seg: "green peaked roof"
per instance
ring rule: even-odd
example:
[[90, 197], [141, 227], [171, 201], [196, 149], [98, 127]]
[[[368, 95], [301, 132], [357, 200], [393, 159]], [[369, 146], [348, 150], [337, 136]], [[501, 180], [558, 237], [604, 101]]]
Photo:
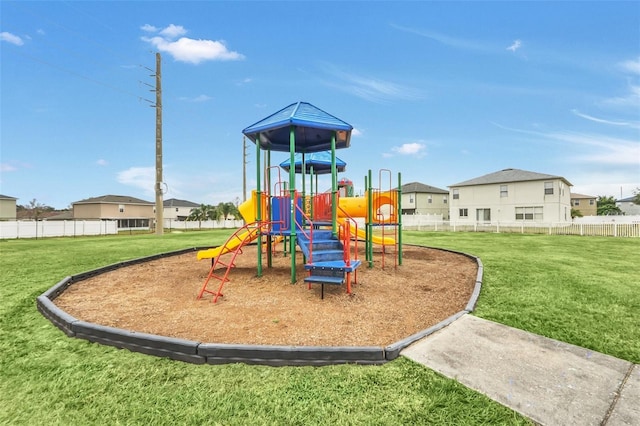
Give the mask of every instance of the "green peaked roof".
[[336, 133], [336, 149], [349, 148], [351, 133], [353, 127], [347, 123], [306, 102], [296, 102], [259, 121], [244, 129], [243, 133], [254, 143], [260, 143], [260, 147], [265, 150], [290, 152], [290, 127], [295, 127], [295, 152], [308, 153], [330, 150], [332, 136]]

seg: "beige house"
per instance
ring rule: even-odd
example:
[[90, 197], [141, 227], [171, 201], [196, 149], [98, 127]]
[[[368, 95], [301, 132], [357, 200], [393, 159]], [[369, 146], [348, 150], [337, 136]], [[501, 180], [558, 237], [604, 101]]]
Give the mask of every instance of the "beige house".
[[563, 177], [515, 169], [506, 169], [449, 186], [450, 192], [450, 220], [459, 223], [464, 222], [484, 224], [513, 223], [554, 223], [571, 221], [571, 195], [570, 191], [571, 183]]
[[17, 213], [16, 204], [17, 198], [12, 197], [0, 194], [0, 220], [16, 220], [16, 211]]
[[573, 209], [578, 211], [584, 216], [597, 216], [597, 197], [583, 194], [571, 193], [571, 204]]
[[105, 195], [98, 197], [90, 198], [72, 203], [73, 213], [73, 219], [91, 219], [118, 220], [118, 229], [144, 228], [148, 229], [153, 223], [155, 215], [155, 204], [151, 202], [138, 199], [133, 197], [116, 195]]
[[402, 185], [401, 189], [402, 193], [401, 199], [402, 215], [415, 215], [434, 214], [441, 215], [444, 220], [449, 220], [449, 193], [448, 191], [417, 182], [413, 182]]
[[200, 206], [200, 205], [189, 201], [176, 199], [172, 198], [173, 199], [163, 200], [163, 219], [169, 219], [183, 221], [189, 216], [192, 211]]

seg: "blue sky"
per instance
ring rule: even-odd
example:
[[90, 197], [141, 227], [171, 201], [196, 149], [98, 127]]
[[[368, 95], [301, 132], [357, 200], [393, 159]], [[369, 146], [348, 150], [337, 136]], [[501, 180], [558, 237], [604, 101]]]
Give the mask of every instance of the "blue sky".
[[[361, 192], [369, 168], [377, 185], [380, 168], [393, 171], [393, 186], [400, 171], [403, 183], [416, 181], [440, 188], [510, 167], [566, 177], [575, 193], [627, 197], [640, 185], [640, 5], [636, 2], [204, 2], [12, 2], [0, 2], [1, 119], [0, 192], [26, 204], [31, 200], [62, 209], [81, 199], [108, 194], [127, 195], [154, 201], [155, 111], [151, 106], [155, 52], [162, 54], [164, 180], [168, 189], [164, 197], [211, 204], [242, 199], [242, 129], [294, 102], [307, 101], [354, 126], [351, 147], [336, 153], [348, 165], [345, 174]], [[255, 188], [255, 144], [249, 145], [247, 189]], [[273, 153], [272, 164], [285, 160], [286, 153]], [[330, 188], [329, 179], [320, 179], [321, 190]]]

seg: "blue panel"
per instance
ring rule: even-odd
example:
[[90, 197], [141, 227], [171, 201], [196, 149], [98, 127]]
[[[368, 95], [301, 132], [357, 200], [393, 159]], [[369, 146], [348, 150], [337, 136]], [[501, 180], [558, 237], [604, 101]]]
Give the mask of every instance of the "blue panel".
[[[290, 197], [287, 196], [283, 197], [273, 197], [271, 201], [271, 221], [273, 222], [272, 229], [272, 234], [278, 234], [282, 232], [289, 233], [291, 230], [290, 222], [291, 224]], [[301, 210], [302, 206], [302, 198], [298, 198], [297, 202], [299, 209], [296, 209], [296, 220], [298, 223], [302, 223], [303, 218]]]
[[[316, 152], [306, 155], [305, 156], [305, 173], [310, 173], [312, 167], [315, 174], [326, 174], [331, 173], [331, 151], [323, 151], [321, 152]], [[300, 174], [302, 171], [302, 153], [296, 153], [294, 159], [295, 169], [295, 173]], [[344, 172], [346, 169], [346, 163], [342, 160], [336, 157], [336, 166], [337, 172]], [[279, 164], [285, 171], [289, 171], [290, 165], [290, 159], [288, 159]]]
[[336, 140], [336, 149], [349, 148], [351, 133], [353, 127], [347, 123], [306, 102], [296, 102], [244, 129], [243, 133], [254, 143], [260, 143], [261, 149], [290, 152], [290, 127], [295, 125], [295, 152], [305, 152], [309, 153], [329, 150], [331, 146], [331, 140], [334, 134], [338, 132]]

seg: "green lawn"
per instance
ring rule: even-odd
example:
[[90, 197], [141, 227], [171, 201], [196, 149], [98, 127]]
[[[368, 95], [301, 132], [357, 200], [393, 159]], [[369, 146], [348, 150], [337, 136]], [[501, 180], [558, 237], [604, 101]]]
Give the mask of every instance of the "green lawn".
[[[168, 234], [65, 239], [0, 241], [0, 424], [152, 424], [297, 425], [320, 424], [530, 424], [527, 420], [483, 396], [402, 357], [383, 366], [273, 367], [240, 365], [200, 366], [143, 355], [67, 337], [36, 311], [35, 298], [66, 276], [127, 259], [189, 247], [221, 244], [232, 230]], [[637, 315], [640, 310], [640, 290], [634, 278], [640, 275], [639, 240], [486, 234], [406, 232], [405, 242], [464, 251], [481, 257], [485, 266], [485, 282], [476, 313], [480, 316], [584, 346], [636, 362], [640, 362], [640, 339]]]
[[640, 263], [640, 239], [626, 238], [476, 233], [442, 233], [404, 232], [404, 242], [458, 250], [480, 257], [485, 267], [482, 292], [474, 315], [628, 360], [640, 364]]

